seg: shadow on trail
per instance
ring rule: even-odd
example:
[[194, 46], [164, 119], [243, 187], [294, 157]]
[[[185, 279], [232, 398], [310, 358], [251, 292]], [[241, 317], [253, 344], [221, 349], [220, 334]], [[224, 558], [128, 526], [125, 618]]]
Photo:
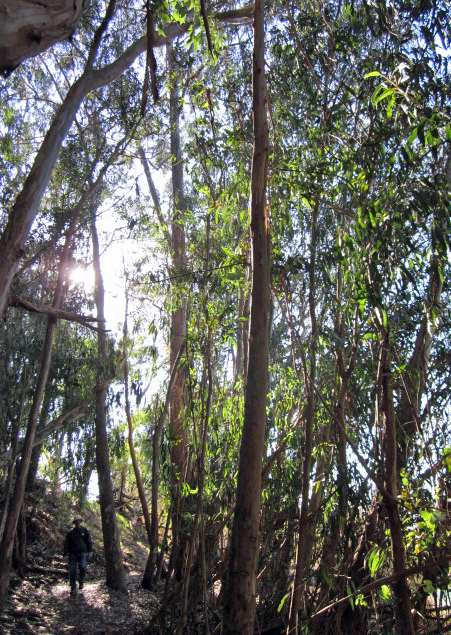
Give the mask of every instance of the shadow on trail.
[[39, 575], [25, 580], [11, 593], [4, 612], [0, 614], [0, 635], [121, 635], [125, 633], [136, 634], [144, 632], [151, 618], [158, 609], [158, 599], [156, 595], [142, 589], [140, 584], [141, 576], [140, 572], [132, 572], [128, 577], [128, 593], [123, 593], [106, 588], [105, 580], [93, 571], [90, 578], [86, 580], [84, 588], [71, 597], [68, 579]]
[[127, 594], [112, 591], [106, 588], [102, 581], [87, 583], [82, 591], [78, 591], [75, 596], [71, 596], [68, 584], [59, 584], [52, 588], [51, 597], [51, 609], [52, 615], [47, 615], [47, 623], [51, 633], [71, 633], [71, 635], [79, 635], [88, 633], [94, 635], [110, 635], [127, 632], [126, 628], [133, 619], [129, 598]]

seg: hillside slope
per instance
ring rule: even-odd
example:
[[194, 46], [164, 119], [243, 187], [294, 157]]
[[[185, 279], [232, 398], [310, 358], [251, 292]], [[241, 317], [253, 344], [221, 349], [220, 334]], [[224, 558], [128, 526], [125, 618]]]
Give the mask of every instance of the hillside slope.
[[[81, 510], [73, 505], [73, 501], [66, 495], [56, 496], [45, 483], [39, 482], [26, 505], [26, 521], [28, 537], [26, 573], [23, 580], [16, 571], [12, 574], [9, 598], [0, 617], [0, 633], [15, 635], [26, 633], [56, 635], [67, 633], [74, 635], [99, 634], [117, 635], [125, 633], [142, 633], [158, 606], [157, 596], [141, 589], [140, 582], [147, 556], [145, 538], [139, 527], [134, 529], [119, 515], [119, 523], [124, 560], [128, 573], [127, 594], [110, 591], [106, 586], [99, 506], [90, 502]], [[69, 590], [66, 559], [62, 554], [64, 539], [75, 513], [81, 513], [84, 519], [83, 524], [91, 531], [94, 551], [88, 563], [88, 569], [84, 587], [74, 598], [69, 595]]]

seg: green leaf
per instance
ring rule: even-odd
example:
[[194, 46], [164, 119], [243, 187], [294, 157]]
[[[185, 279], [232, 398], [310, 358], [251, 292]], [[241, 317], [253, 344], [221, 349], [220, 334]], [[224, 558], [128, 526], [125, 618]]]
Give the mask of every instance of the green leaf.
[[395, 100], [393, 95], [387, 107], [387, 117], [390, 119], [392, 116], [393, 108], [395, 104]]
[[411, 144], [414, 142], [418, 135], [418, 129], [419, 128], [415, 127], [412, 132], [408, 139], [408, 143]]
[[279, 604], [277, 610], [278, 613], [280, 613], [283, 607], [286, 600], [289, 596], [289, 593], [288, 593], [284, 595]]
[[364, 76], [365, 80], [366, 79], [370, 77], [380, 77], [381, 75], [381, 73], [377, 71], [372, 71]]
[[322, 567], [322, 574], [324, 579], [328, 585], [330, 589], [334, 589], [334, 586], [327, 569], [323, 564]]
[[358, 606], [367, 607], [368, 605], [367, 601], [366, 601], [364, 596], [363, 593], [360, 593], [360, 594], [356, 596], [355, 601], [356, 606]]
[[374, 551], [375, 552], [372, 552], [368, 561], [368, 563], [371, 575], [374, 577], [380, 566], [380, 557], [378, 552]]
[[349, 599], [351, 606], [352, 610], [354, 610], [354, 601], [352, 596], [352, 592], [350, 587], [351, 586], [347, 585], [347, 595]]
[[395, 89], [391, 88], [390, 89], [386, 89], [379, 95], [373, 100], [373, 106], [377, 105], [379, 102], [383, 100], [392, 95], [395, 91]]
[[432, 581], [428, 579], [424, 579], [423, 582], [423, 586], [427, 594], [433, 594], [436, 590], [436, 589], [432, 583]]
[[421, 510], [419, 515], [423, 518], [425, 528], [429, 529], [430, 530], [434, 530], [435, 528], [435, 517], [433, 513], [426, 510]]

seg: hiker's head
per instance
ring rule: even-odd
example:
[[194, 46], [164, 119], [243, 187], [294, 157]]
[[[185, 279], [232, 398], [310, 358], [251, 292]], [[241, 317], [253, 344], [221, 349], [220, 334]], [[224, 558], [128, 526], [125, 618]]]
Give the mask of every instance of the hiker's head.
[[83, 519], [82, 518], [80, 515], [75, 515], [73, 520], [73, 524], [77, 527], [80, 526]]

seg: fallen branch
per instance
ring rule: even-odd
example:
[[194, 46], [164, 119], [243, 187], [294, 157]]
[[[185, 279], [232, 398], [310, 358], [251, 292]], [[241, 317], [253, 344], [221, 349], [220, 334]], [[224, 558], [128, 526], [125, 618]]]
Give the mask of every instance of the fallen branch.
[[8, 305], [15, 308], [21, 308], [30, 312], [49, 316], [58, 319], [76, 322], [90, 329], [98, 332], [101, 331], [106, 332], [106, 330], [100, 327], [92, 325], [92, 322], [102, 322], [98, 318], [80, 315], [60, 309], [56, 309], [46, 305], [41, 306], [37, 306], [28, 301], [13, 294], [10, 294], [8, 301]]

